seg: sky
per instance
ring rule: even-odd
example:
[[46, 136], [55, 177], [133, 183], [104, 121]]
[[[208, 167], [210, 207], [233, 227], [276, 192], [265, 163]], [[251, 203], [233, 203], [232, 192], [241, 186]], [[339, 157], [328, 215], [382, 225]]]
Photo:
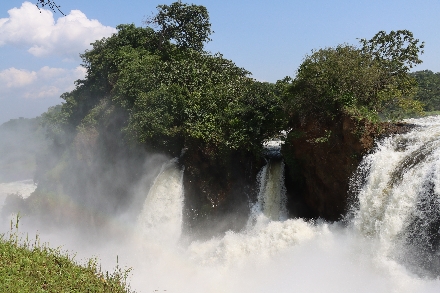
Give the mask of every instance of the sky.
[[[207, 7], [214, 32], [205, 48], [213, 53], [219, 52], [253, 74], [253, 78], [262, 81], [274, 82], [287, 76], [293, 77], [303, 58], [313, 50], [345, 43], [357, 45], [359, 38], [371, 39], [377, 32], [404, 29], [412, 31], [415, 37], [425, 42], [425, 53], [420, 57], [424, 62], [413, 70], [430, 70], [440, 73], [440, 33], [439, 0], [314, 0], [302, 1], [216, 0], [195, 0], [188, 2]], [[65, 15], [44, 9], [38, 10], [35, 5], [36, 1], [24, 2], [17, 0], [0, 1], [0, 124], [14, 118], [22, 117], [31, 118], [40, 115], [50, 107], [62, 103], [61, 94], [74, 89], [74, 80], [85, 78], [85, 70], [81, 66], [79, 54], [91, 48], [90, 43], [114, 33], [118, 24], [131, 23], [141, 27], [145, 18], [157, 12], [156, 5], [170, 4], [174, 1], [157, 0], [115, 1], [93, 0], [55, 0]]]

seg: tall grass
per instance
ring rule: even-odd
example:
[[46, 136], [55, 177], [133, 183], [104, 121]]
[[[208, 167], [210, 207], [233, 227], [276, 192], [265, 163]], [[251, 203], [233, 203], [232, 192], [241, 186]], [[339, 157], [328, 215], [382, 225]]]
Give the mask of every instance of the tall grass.
[[41, 244], [38, 235], [33, 240], [21, 237], [18, 232], [19, 217], [18, 216], [15, 225], [11, 222], [11, 229], [8, 233], [0, 235], [0, 292], [30, 292], [34, 293], [51, 292], [113, 292], [117, 293], [122, 292], [127, 293], [132, 292], [129, 287], [126, 281], [130, 270], [123, 270], [117, 265], [113, 273], [105, 272], [104, 274], [98, 266], [97, 259], [89, 259], [86, 264], [81, 265], [74, 260], [74, 256], [60, 250], [51, 248], [46, 244]]

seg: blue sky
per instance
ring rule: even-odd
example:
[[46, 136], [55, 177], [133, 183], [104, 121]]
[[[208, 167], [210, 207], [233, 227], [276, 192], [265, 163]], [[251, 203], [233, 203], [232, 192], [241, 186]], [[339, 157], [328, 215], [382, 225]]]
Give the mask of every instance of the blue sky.
[[[440, 16], [440, 0], [403, 1], [349, 0], [270, 1], [227, 0], [219, 1], [198, 0], [191, 3], [207, 6], [214, 32], [212, 36], [213, 41], [207, 44], [207, 49], [214, 53], [221, 52], [224, 56], [253, 73], [253, 77], [259, 80], [273, 82], [286, 76], [293, 76], [305, 55], [315, 49], [334, 46], [342, 43], [357, 44], [357, 38], [370, 38], [379, 31], [407, 29], [413, 32], [415, 37], [425, 42], [424, 63], [414, 70], [428, 69], [440, 72]], [[67, 17], [44, 10], [40, 14], [33, 4], [37, 1], [26, 2], [10, 0], [0, 2], [0, 123], [19, 117], [34, 117], [46, 111], [48, 107], [61, 103], [60, 94], [73, 88], [73, 81], [85, 75], [80, 66], [79, 53], [83, 52], [94, 39], [110, 35], [119, 23], [132, 23], [141, 26], [144, 19], [156, 11], [156, 5], [169, 4], [173, 1], [115, 1], [55, 0]]]

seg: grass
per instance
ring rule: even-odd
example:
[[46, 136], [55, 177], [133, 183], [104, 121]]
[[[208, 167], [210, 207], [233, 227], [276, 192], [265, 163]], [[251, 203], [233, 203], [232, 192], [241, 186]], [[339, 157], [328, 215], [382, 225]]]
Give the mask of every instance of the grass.
[[38, 236], [32, 241], [27, 238], [23, 239], [18, 236], [18, 227], [19, 217], [16, 218], [15, 232], [11, 221], [11, 230], [9, 233], [0, 235], [0, 292], [30, 292], [34, 293], [53, 292], [104, 292], [117, 293], [122, 292], [126, 293], [131, 292], [126, 282], [127, 277], [130, 270], [121, 270], [118, 265], [113, 273], [103, 273], [98, 267], [96, 259], [90, 259], [86, 265], [81, 265], [76, 262], [73, 257], [59, 249], [50, 248], [46, 245], [41, 245]]

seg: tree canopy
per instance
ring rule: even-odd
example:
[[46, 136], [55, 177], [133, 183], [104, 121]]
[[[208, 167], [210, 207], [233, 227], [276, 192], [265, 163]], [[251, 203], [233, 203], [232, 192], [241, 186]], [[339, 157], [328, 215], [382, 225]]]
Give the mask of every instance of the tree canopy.
[[183, 147], [196, 142], [218, 153], [227, 150], [242, 150], [256, 152], [260, 150], [262, 141], [278, 133], [282, 128], [282, 101], [280, 97], [281, 88], [277, 85], [256, 81], [250, 77], [250, 73], [219, 54], [213, 54], [203, 51], [203, 46], [211, 32], [208, 14], [205, 7], [176, 2], [169, 5], [159, 5], [157, 15], [150, 18], [149, 24], [156, 24], [160, 27], [157, 31], [151, 27], [137, 27], [133, 24], [117, 26], [117, 33], [108, 38], [101, 39], [92, 44], [92, 48], [81, 55], [88, 76], [83, 80], [78, 80], [74, 91], [61, 95], [65, 102], [60, 113], [49, 117], [61, 117], [66, 128], [79, 129], [109, 125], [106, 117], [120, 117], [117, 128], [128, 141], [141, 143], [160, 150]]
[[435, 73], [429, 70], [424, 70], [422, 71], [417, 71], [409, 74], [417, 81], [418, 86], [417, 90], [416, 99], [424, 103], [424, 111], [440, 111], [440, 72]]
[[146, 24], [158, 28], [157, 32], [160, 38], [161, 42], [172, 40], [176, 43], [178, 47], [185, 48], [190, 48], [199, 51], [203, 50], [204, 42], [210, 41], [209, 35], [212, 33], [211, 29], [211, 25], [209, 21], [209, 15], [206, 7], [199, 5], [182, 3], [180, 2], [175, 2], [170, 5], [157, 5], [158, 13], [149, 18], [145, 22]]
[[416, 87], [416, 81], [408, 75], [409, 69], [420, 63], [419, 54], [423, 53], [423, 43], [419, 45], [419, 40], [415, 39], [410, 31], [402, 30], [387, 34], [382, 31], [369, 40], [362, 39], [359, 47], [345, 44], [330, 48], [326, 48], [315, 51], [304, 59], [298, 70], [297, 75], [288, 89], [289, 96], [287, 106], [291, 115], [308, 116], [324, 120], [333, 119], [344, 113], [373, 120], [383, 116], [389, 118], [398, 118], [402, 113], [422, 111], [421, 103], [413, 99]]

